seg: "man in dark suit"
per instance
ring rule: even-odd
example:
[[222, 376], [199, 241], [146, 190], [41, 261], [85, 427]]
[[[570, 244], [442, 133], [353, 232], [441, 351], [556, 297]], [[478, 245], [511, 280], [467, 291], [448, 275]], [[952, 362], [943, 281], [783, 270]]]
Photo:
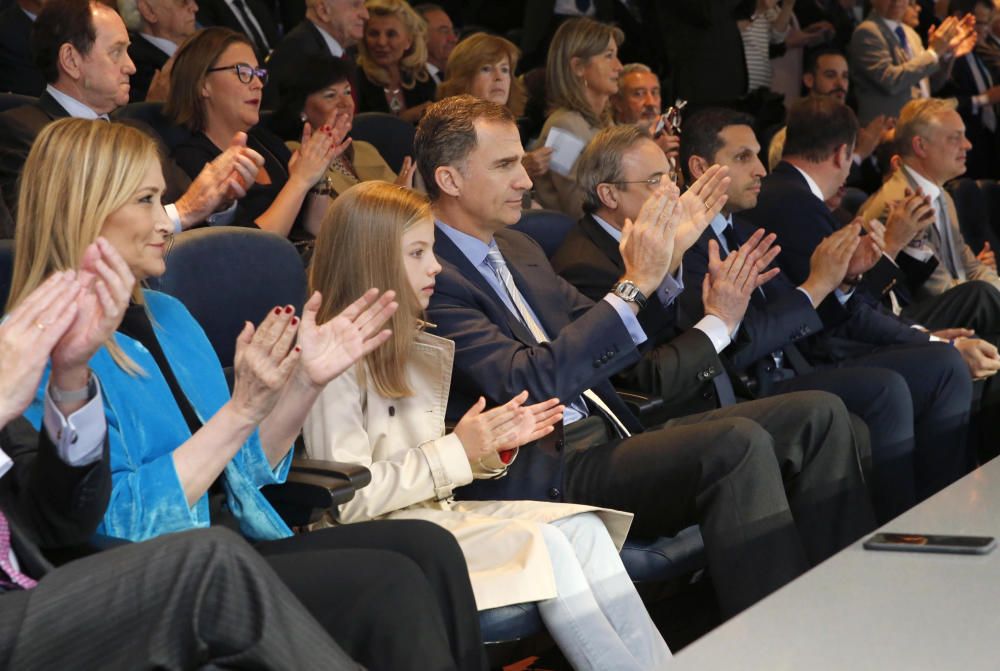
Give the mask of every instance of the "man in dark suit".
[[965, 177], [976, 179], [995, 179], [1000, 177], [1000, 161], [997, 157], [998, 151], [998, 109], [996, 105], [1000, 102], [1000, 87], [980, 55], [979, 45], [987, 46], [989, 30], [995, 12], [992, 0], [952, 0], [949, 4], [949, 14], [958, 17], [973, 13], [976, 19], [977, 48], [955, 60], [949, 79], [943, 86], [939, 95], [943, 98], [954, 97], [957, 101], [958, 111], [965, 125], [965, 134], [972, 146], [967, 154]]
[[[217, 530], [190, 532], [115, 549], [54, 568], [45, 554], [84, 543], [96, 531], [110, 497], [111, 475], [106, 453], [106, 425], [99, 386], [86, 363], [113, 333], [119, 320], [103, 314], [93, 289], [84, 275], [100, 274], [106, 280], [118, 315], [124, 314], [133, 280], [121, 257], [96, 245], [85, 254], [85, 265], [93, 269], [98, 259], [107, 264], [108, 272], [57, 273], [21, 301], [0, 326], [0, 648], [0, 668], [139, 668], [156, 658], [163, 667], [360, 668], [343, 653], [285, 587], [262, 558], [233, 533]], [[50, 360], [41, 432], [37, 435], [21, 414], [32, 400]]]
[[[328, 55], [348, 61], [354, 67], [354, 55], [353, 48], [363, 37], [365, 21], [369, 18], [363, 0], [307, 0], [306, 19], [285, 35], [267, 61], [270, 77], [264, 92], [263, 105], [270, 110], [277, 106], [279, 83], [288, 80], [296, 72], [309, 67], [317, 56]], [[351, 78], [353, 95], [357, 109], [356, 74]]]
[[[587, 503], [634, 511], [634, 533], [655, 536], [674, 533], [691, 523], [700, 523], [718, 599], [727, 614], [739, 611], [871, 527], [872, 520], [857, 461], [856, 442], [846, 410], [836, 397], [811, 392], [777, 401], [755, 402], [672, 421], [664, 427], [646, 432], [613, 390], [608, 376], [635, 362], [648, 339], [645, 330], [671, 321], [670, 286], [663, 281], [673, 250], [675, 186], [663, 180], [623, 245], [625, 275], [612, 292], [595, 304], [556, 276], [533, 240], [504, 228], [520, 219], [520, 199], [531, 184], [521, 164], [522, 148], [512, 114], [501, 106], [466, 95], [432, 104], [417, 130], [416, 158], [438, 218], [435, 252], [443, 266], [428, 312], [437, 333], [456, 342], [455, 362], [447, 415], [457, 419], [481, 394], [494, 404], [526, 389], [534, 401], [558, 396], [567, 405], [566, 422], [555, 443], [522, 452], [505, 478], [477, 483], [459, 495], [475, 498], [529, 498]], [[677, 384], [694, 384], [720, 374], [715, 344], [703, 331], [694, 330], [677, 337]], [[720, 298], [719, 323], [739, 319], [756, 281], [755, 265], [730, 265], [711, 279]], [[796, 481], [786, 498], [781, 473]]]
[[671, 73], [673, 95], [689, 101], [694, 108], [711, 104], [730, 103], [745, 95], [749, 89], [742, 38], [736, 21], [740, 17], [752, 13], [756, 3], [752, 0], [675, 0], [666, 4], [667, 18], [665, 24], [669, 31], [666, 37]]
[[261, 0], [199, 0], [196, 6], [198, 23], [203, 26], [223, 26], [246, 35], [253, 46], [260, 63], [264, 62], [279, 42], [279, 34], [277, 25], [267, 5]]
[[[971, 382], [959, 353], [945, 344], [927, 343], [928, 337], [860, 300], [851, 300], [852, 287], [843, 282], [859, 239], [857, 222], [829, 235], [810, 257], [808, 276], [797, 287], [781, 274], [754, 295], [732, 346], [726, 350], [728, 364], [758, 396], [803, 389], [822, 389], [841, 396], [849, 410], [864, 418], [871, 432], [876, 506], [884, 520], [893, 518], [909, 505], [939, 488], [938, 473], [964, 473], [969, 458], [954, 446], [960, 444], [964, 426], [951, 424], [950, 417], [966, 415], [971, 398]], [[725, 207], [684, 258], [685, 284], [698, 287], [709, 270], [709, 241], [714, 241], [724, 255], [734, 250], [754, 232], [742, 215], [754, 209], [765, 170], [756, 157], [758, 146], [748, 117], [715, 108], [689, 118], [683, 155], [691, 179], [716, 163], [728, 166], [732, 179]], [[835, 367], [822, 360], [822, 352], [831, 349], [828, 339], [856, 342], [858, 354], [836, 362]], [[704, 309], [699, 296], [691, 291], [681, 296], [683, 321], [697, 320]], [[922, 199], [913, 216], [926, 216], [929, 206]], [[951, 433], [938, 433], [939, 427], [950, 427]]]
[[[119, 0], [119, 11], [130, 30], [128, 53], [136, 69], [130, 78], [129, 102], [140, 102], [146, 100], [148, 90], [155, 78], [162, 77], [169, 81], [169, 72], [160, 72], [182, 42], [197, 30], [195, 16], [198, 6], [195, 0]], [[159, 89], [168, 82], [160, 82]]]
[[31, 56], [30, 39], [34, 20], [43, 5], [39, 0], [17, 0], [0, 12], [0, 92], [10, 92], [36, 97], [41, 94], [45, 86], [45, 81], [41, 73], [35, 65]]
[[[0, 113], [0, 189], [10, 212], [16, 215], [17, 181], [35, 138], [50, 121], [66, 117], [110, 119], [109, 114], [128, 102], [129, 80], [135, 69], [127, 53], [128, 33], [120, 17], [104, 5], [86, 0], [49, 0], [39, 15], [35, 28], [36, 60], [49, 85], [36, 103]], [[177, 232], [212, 217], [233, 215], [228, 212], [212, 215], [220, 205], [245, 194], [243, 184], [252, 184], [264, 158], [246, 147], [245, 134], [237, 134], [230, 148], [203, 170], [193, 182], [171, 159], [161, 161], [167, 186], [163, 201]], [[97, 36], [87, 53], [78, 52], [73, 44], [84, 42], [88, 33]], [[0, 230], [0, 238], [13, 238], [13, 230]], [[137, 125], [161, 142], [155, 132], [142, 124]]]

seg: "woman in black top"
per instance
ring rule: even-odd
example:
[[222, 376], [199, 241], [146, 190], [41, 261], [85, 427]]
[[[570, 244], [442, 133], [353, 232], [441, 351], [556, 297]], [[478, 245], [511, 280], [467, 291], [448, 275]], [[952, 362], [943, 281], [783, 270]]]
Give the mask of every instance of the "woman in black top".
[[359, 44], [359, 73], [358, 77], [359, 111], [364, 112], [384, 112], [393, 114], [406, 121], [417, 124], [428, 104], [434, 100], [436, 87], [427, 70], [427, 50], [425, 38], [426, 24], [404, 0], [369, 0], [366, 4], [369, 14], [363, 39]]
[[234, 224], [257, 226], [297, 241], [312, 239], [329, 201], [315, 186], [323, 177], [331, 161], [342, 153], [351, 141], [345, 138], [350, 125], [349, 117], [338, 117], [333, 125], [313, 130], [309, 125], [304, 130], [300, 150], [291, 153], [279, 138], [258, 124], [262, 89], [268, 73], [258, 68], [253, 48], [244, 36], [228, 29], [215, 27], [200, 31], [177, 52], [171, 75], [171, 95], [164, 110], [173, 122], [192, 130], [192, 137], [174, 147], [173, 158], [192, 178], [242, 133], [247, 133], [246, 143], [263, 157], [264, 163], [256, 179], [238, 205]]

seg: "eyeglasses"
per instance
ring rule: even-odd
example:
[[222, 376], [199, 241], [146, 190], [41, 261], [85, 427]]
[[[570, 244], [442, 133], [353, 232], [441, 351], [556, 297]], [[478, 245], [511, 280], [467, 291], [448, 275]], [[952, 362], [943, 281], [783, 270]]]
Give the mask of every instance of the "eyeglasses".
[[255, 76], [260, 80], [262, 85], [266, 85], [268, 80], [268, 69], [254, 68], [246, 63], [239, 63], [233, 65], [223, 66], [207, 69], [208, 73], [220, 71], [235, 70], [240, 81], [245, 84], [250, 84]]
[[623, 181], [606, 182], [606, 183], [616, 185], [618, 186], [632, 184], [646, 184], [647, 186], [654, 187], [659, 186], [663, 173], [659, 173], [643, 180]]

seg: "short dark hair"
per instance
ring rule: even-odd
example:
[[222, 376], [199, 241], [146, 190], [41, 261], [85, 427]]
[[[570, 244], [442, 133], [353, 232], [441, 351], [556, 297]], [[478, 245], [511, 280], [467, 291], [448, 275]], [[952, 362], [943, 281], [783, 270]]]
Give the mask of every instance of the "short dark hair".
[[754, 119], [749, 115], [732, 109], [719, 107], [708, 107], [697, 112], [684, 120], [679, 159], [686, 179], [689, 183], [693, 181], [688, 164], [692, 156], [699, 156], [712, 164], [715, 155], [724, 144], [719, 134], [727, 127], [741, 125], [753, 127]]
[[995, 11], [995, 7], [991, 0], [950, 0], [948, 4], [948, 15], [964, 15], [972, 13], [977, 5], [982, 5]]
[[437, 200], [441, 194], [434, 175], [436, 168], [447, 165], [454, 166], [464, 161], [477, 145], [475, 122], [479, 120], [516, 125], [515, 118], [507, 107], [466, 94], [447, 98], [429, 106], [417, 128], [414, 144], [417, 165], [424, 182], [427, 193], [432, 201]]
[[421, 3], [413, 6], [413, 9], [422, 17], [426, 19], [426, 14], [435, 11], [443, 13], [447, 15], [447, 13], [441, 5], [435, 3], [431, 3]]
[[808, 51], [804, 62], [803, 73], [810, 73], [816, 75], [820, 58], [831, 55], [843, 57], [846, 61], [846, 56], [842, 50], [833, 46], [824, 46]]
[[93, 4], [89, 0], [47, 0], [32, 26], [31, 47], [35, 63], [42, 73], [47, 83], [55, 83], [59, 76], [59, 51], [63, 44], [69, 43], [83, 56], [88, 55], [96, 40], [96, 30], [91, 12]]
[[306, 99], [313, 94], [324, 90], [333, 85], [351, 81], [352, 69], [347, 61], [327, 55], [322, 55], [310, 60], [309, 67], [297, 68], [286, 77], [276, 79], [278, 104], [269, 123], [270, 129], [285, 141], [299, 141], [304, 126], [301, 117]]
[[853, 148], [859, 129], [859, 124], [855, 113], [846, 105], [832, 98], [824, 96], [809, 96], [794, 103], [789, 111], [783, 157], [799, 157], [808, 161], [817, 163], [827, 160], [842, 144]]

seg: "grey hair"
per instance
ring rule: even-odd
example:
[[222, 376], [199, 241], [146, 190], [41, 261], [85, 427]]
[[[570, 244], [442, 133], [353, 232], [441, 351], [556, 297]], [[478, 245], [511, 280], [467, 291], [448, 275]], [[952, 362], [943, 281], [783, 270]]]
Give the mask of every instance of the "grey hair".
[[577, 181], [584, 195], [583, 210], [588, 213], [592, 213], [603, 207], [597, 188], [599, 184], [620, 182], [624, 179], [622, 167], [623, 155], [641, 141], [650, 137], [646, 130], [631, 124], [624, 124], [603, 129], [596, 134], [585, 148], [578, 159], [576, 169]]
[[138, 0], [117, 0], [117, 5], [118, 11], [122, 18], [128, 29], [134, 31], [138, 31], [143, 27], [144, 23], [143, 19], [137, 5]]

